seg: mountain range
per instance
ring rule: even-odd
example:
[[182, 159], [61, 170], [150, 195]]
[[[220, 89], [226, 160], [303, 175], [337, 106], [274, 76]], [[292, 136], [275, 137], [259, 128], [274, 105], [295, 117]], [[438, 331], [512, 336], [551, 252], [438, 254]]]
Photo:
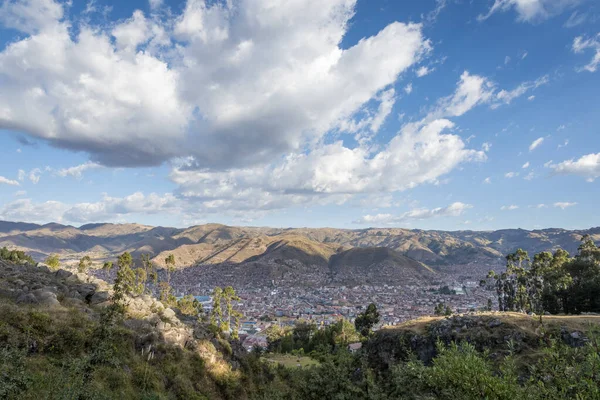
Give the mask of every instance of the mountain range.
[[600, 240], [600, 228], [581, 230], [549, 229], [537, 230], [509, 229], [493, 231], [431, 231], [394, 228], [376, 228], [360, 229], [237, 227], [217, 224], [208, 224], [182, 228], [158, 227], [136, 224], [97, 223], [76, 227], [54, 223], [42, 225], [18, 222], [0, 221], [0, 246], [24, 250], [40, 262], [52, 253], [58, 254], [64, 263], [74, 263], [85, 254], [97, 261], [112, 259], [127, 250], [135, 257], [145, 253], [150, 254], [157, 265], [164, 266], [164, 260], [168, 254], [175, 254], [177, 269], [200, 265], [247, 265], [259, 263], [279, 265], [288, 264], [316, 266], [333, 275], [342, 273], [357, 276], [376, 265], [399, 266], [425, 275], [466, 265], [481, 265], [482, 270], [501, 264], [504, 256], [521, 247], [531, 253], [562, 248], [574, 254], [583, 234], [590, 234], [596, 240]]

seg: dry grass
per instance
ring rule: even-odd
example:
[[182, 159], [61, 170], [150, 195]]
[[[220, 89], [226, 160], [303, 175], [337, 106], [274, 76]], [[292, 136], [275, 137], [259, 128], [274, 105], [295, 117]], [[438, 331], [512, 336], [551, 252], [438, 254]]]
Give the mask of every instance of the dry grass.
[[277, 363], [289, 368], [293, 368], [313, 366], [319, 365], [319, 362], [309, 357], [303, 356], [301, 357], [284, 354], [270, 354], [265, 356], [265, 360], [270, 362]]
[[[587, 331], [592, 327], [600, 327], [600, 315], [550, 315], [548, 316], [542, 316], [542, 324], [547, 327], [554, 328], [566, 327], [569, 330]], [[478, 312], [480, 313], [463, 314], [465, 315], [498, 319], [504, 323], [514, 325], [527, 332], [536, 335], [538, 334], [540, 325], [540, 316], [531, 316], [526, 314], [513, 312]], [[444, 316], [425, 316], [393, 326], [387, 326], [382, 329], [389, 330], [399, 330], [410, 331], [421, 334], [426, 332], [427, 326], [434, 322], [448, 318]]]

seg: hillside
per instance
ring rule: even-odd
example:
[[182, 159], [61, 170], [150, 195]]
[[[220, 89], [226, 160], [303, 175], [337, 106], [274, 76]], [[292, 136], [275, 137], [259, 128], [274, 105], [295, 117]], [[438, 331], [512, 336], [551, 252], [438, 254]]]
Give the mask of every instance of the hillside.
[[484, 312], [446, 317], [423, 317], [395, 326], [387, 326], [376, 333], [366, 349], [371, 363], [382, 369], [388, 368], [399, 360], [408, 358], [412, 354], [416, 355], [421, 362], [430, 363], [436, 356], [438, 352], [436, 348], [438, 341], [445, 344], [456, 343], [470, 343], [478, 352], [489, 351], [495, 360], [500, 360], [512, 351], [516, 353], [522, 366], [532, 362], [539, 355], [538, 351], [549, 338], [555, 338], [575, 347], [581, 347], [586, 343], [585, 332], [591, 332], [600, 327], [600, 315], [578, 316], [574, 315], [564, 316], [550, 315], [541, 317], [513, 312]]
[[238, 357], [240, 353], [239, 344], [227, 342], [212, 335], [205, 325], [175, 309], [167, 308], [159, 301], [147, 295], [128, 298], [126, 312], [122, 319], [106, 319], [112, 288], [98, 279], [64, 270], [52, 272], [45, 267], [10, 264], [0, 260], [0, 359], [0, 398], [7, 399], [111, 399], [115, 398], [132, 399], [150, 398], [223, 399], [247, 398], [248, 389], [242, 385]]
[[38, 260], [42, 260], [52, 253], [57, 253], [66, 263], [74, 263], [85, 254], [99, 262], [113, 258], [126, 250], [137, 256], [145, 252], [152, 256], [156, 264], [163, 266], [166, 255], [174, 253], [178, 268], [199, 264], [239, 263], [252, 261], [295, 260], [301, 263], [327, 264], [332, 255], [353, 248], [388, 248], [398, 254], [436, 268], [458, 268], [462, 265], [480, 265], [482, 271], [501, 262], [504, 255], [520, 247], [532, 253], [561, 247], [572, 253], [576, 251], [581, 235], [590, 234], [596, 240], [600, 240], [600, 228], [572, 231], [560, 229], [550, 229], [530, 231], [517, 229], [484, 232], [468, 231], [457, 231], [453, 232], [412, 230], [393, 228], [374, 228], [355, 230], [324, 228], [320, 229], [300, 228], [280, 229], [276, 228], [234, 227], [217, 224], [206, 224], [183, 229], [164, 227], [153, 227], [135, 224], [97, 224], [85, 225], [79, 228], [57, 224], [42, 225], [7, 222], [0, 222], [0, 246], [24, 250]]
[[[102, 280], [64, 270], [52, 272], [46, 268], [0, 261], [0, 358], [0, 397], [8, 399], [217, 399], [324, 399], [335, 398], [368, 400], [401, 399], [534, 399], [597, 398], [600, 381], [597, 372], [597, 337], [594, 333], [600, 323], [600, 316], [530, 316], [518, 313], [484, 313], [422, 318], [380, 330], [371, 337], [363, 339], [362, 349], [353, 354], [346, 351], [348, 343], [344, 331], [332, 337], [329, 346], [306, 357], [245, 351], [239, 342], [215, 333], [205, 323], [174, 308], [167, 308], [161, 302], [146, 294], [127, 298], [124, 314], [117, 318], [110, 312], [112, 288]], [[379, 249], [374, 253], [358, 254], [353, 266], [360, 268], [372, 262], [380, 264], [391, 258], [400, 261], [402, 256]], [[317, 336], [337, 330], [319, 330]]]
[[429, 280], [436, 274], [431, 268], [422, 263], [401, 254], [391, 249], [383, 247], [369, 247], [365, 248], [353, 248], [333, 255], [329, 261], [330, 270], [333, 276], [333, 280], [342, 283], [350, 283], [363, 282], [367, 283], [384, 282], [388, 284], [413, 284], [423, 280]]

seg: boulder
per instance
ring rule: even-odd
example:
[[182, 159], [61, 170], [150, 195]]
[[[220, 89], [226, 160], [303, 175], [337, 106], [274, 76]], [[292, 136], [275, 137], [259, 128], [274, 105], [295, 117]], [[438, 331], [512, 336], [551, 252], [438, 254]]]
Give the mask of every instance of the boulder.
[[69, 271], [62, 269], [60, 269], [56, 271], [55, 276], [60, 279], [64, 279], [68, 278], [73, 275], [73, 273]]
[[36, 291], [35, 297], [38, 301], [40, 305], [49, 306], [49, 307], [61, 305], [57, 298], [56, 294], [50, 291], [39, 290], [41, 291]]
[[89, 301], [91, 305], [95, 305], [106, 302], [109, 300], [110, 296], [108, 292], [104, 292], [102, 291], [100, 292], [95, 292], [91, 297]]
[[83, 296], [77, 291], [76, 290], [72, 290], [68, 293], [68, 297], [73, 298], [80, 300], [83, 300]]
[[85, 284], [81, 284], [76, 286], [75, 285], [75, 289], [84, 299], [88, 299], [90, 298], [94, 295], [96, 291], [96, 287], [93, 285]]
[[172, 321], [176, 319], [176, 313], [170, 308], [166, 308], [162, 313], [163, 317], [167, 318]]
[[21, 287], [25, 285], [25, 282], [20, 279], [18, 279], [13, 282], [16, 286]]
[[38, 301], [36, 297], [31, 293], [24, 293], [17, 297], [16, 302], [19, 304], [38, 304]]
[[43, 264], [38, 264], [38, 267], [37, 267], [41, 272], [46, 273], [50, 273], [51, 271], [49, 267], [47, 265]]

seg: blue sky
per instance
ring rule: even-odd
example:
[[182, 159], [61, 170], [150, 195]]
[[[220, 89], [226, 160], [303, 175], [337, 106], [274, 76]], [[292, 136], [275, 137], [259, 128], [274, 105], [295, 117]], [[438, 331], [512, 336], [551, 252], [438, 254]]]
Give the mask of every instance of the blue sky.
[[585, 228], [600, 225], [596, 208], [600, 179], [600, 4], [591, 0], [432, 0], [428, 1], [354, 0], [289, 0], [278, 6], [267, 0], [112, 1], [0, 0], [0, 182], [0, 220], [53, 222], [77, 225], [105, 221], [180, 226], [211, 222], [239, 225], [296, 226], [357, 228], [375, 226], [449, 230], [552, 227]]

